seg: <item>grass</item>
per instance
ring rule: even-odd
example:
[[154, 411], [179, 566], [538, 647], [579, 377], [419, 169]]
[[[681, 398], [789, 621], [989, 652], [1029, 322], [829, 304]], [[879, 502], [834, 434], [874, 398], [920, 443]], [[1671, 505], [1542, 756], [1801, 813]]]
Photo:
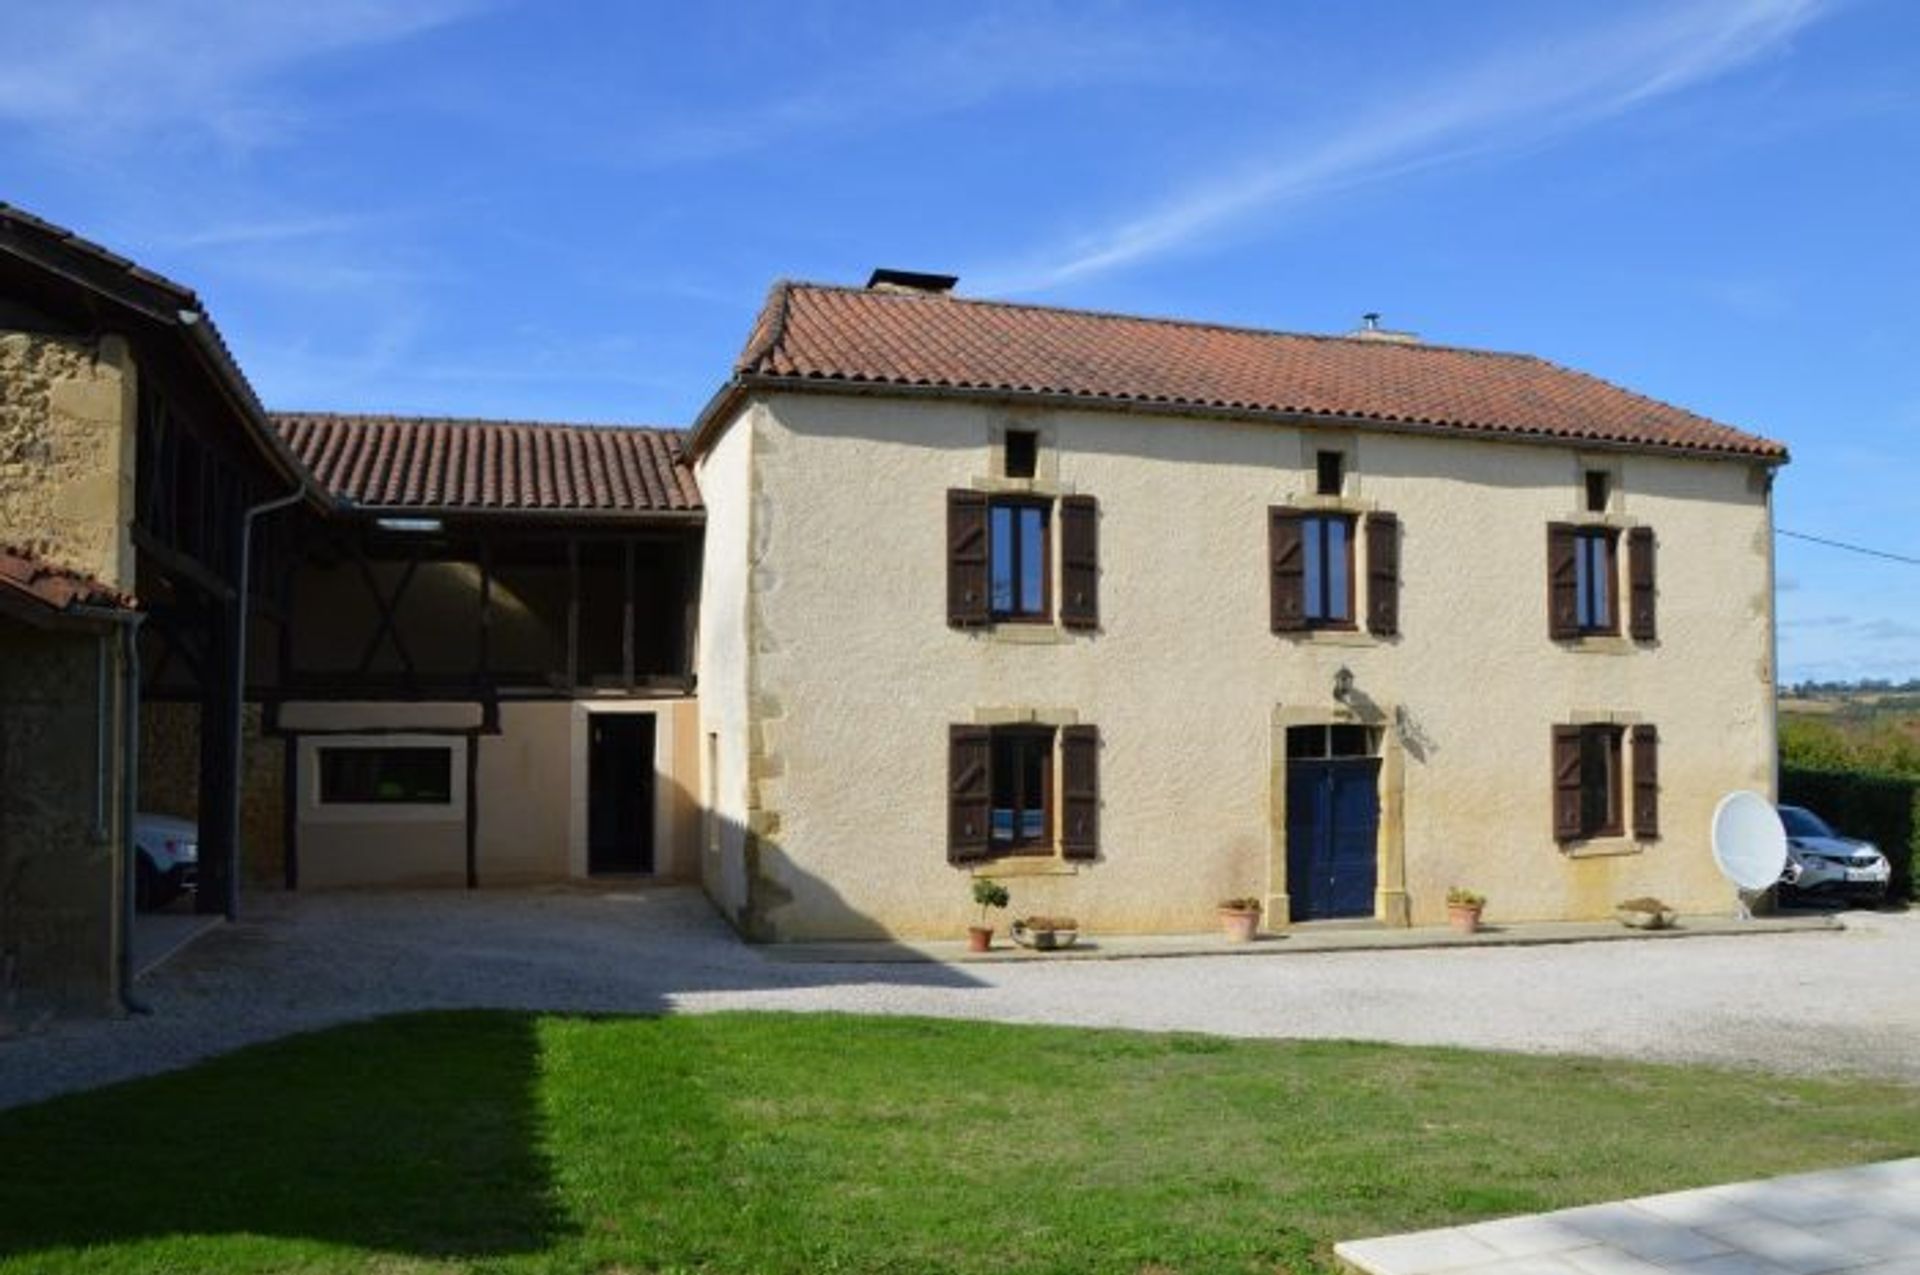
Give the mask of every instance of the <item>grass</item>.
[[1692, 1069], [1337, 1043], [1234, 1042], [1211, 1038], [832, 1016], [741, 1015], [633, 1020], [461, 1012], [388, 1018], [252, 1048], [189, 1070], [0, 1114], [0, 1271], [342, 1271], [837, 1272], [1261, 1272], [1327, 1269], [1335, 1240], [1710, 1183], [1920, 1153], [1920, 1091], [1886, 1084], [1795, 1080]]

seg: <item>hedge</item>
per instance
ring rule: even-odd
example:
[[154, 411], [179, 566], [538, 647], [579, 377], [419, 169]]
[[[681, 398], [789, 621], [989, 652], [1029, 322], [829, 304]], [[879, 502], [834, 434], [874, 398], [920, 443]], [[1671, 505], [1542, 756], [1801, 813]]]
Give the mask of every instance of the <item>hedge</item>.
[[1920, 780], [1865, 772], [1783, 767], [1781, 773], [1781, 803], [1809, 808], [1833, 825], [1841, 834], [1873, 842], [1888, 858], [1892, 872], [1888, 898], [1905, 899], [1914, 897], [1914, 862], [1920, 855]]

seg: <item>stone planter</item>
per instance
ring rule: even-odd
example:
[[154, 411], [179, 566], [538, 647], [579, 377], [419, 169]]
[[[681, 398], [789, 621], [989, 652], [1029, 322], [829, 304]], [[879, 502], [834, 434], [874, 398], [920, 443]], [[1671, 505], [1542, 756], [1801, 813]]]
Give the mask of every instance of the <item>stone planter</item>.
[[1615, 912], [1616, 918], [1624, 925], [1630, 928], [1654, 930], [1671, 928], [1677, 917], [1676, 912], [1669, 908], [1656, 911], [1638, 909], [1618, 908]]
[[1015, 920], [1010, 927], [1010, 935], [1017, 944], [1026, 948], [1042, 951], [1063, 950], [1071, 947], [1078, 941], [1079, 929], [1066, 929], [1056, 928], [1038, 929], [1030, 927], [1023, 921]]

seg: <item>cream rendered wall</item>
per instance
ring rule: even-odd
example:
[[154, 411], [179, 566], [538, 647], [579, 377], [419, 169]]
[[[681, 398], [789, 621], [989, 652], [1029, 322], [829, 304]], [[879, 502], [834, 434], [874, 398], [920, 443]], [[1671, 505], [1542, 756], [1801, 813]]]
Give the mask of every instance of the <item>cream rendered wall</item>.
[[480, 725], [480, 706], [469, 703], [339, 702], [286, 704], [281, 711], [281, 729], [300, 733], [302, 751], [352, 733], [410, 731], [425, 739], [454, 745], [455, 801], [444, 817], [380, 817], [378, 810], [335, 819], [313, 806], [311, 768], [303, 761], [297, 830], [301, 886], [306, 887], [389, 885], [460, 885], [466, 881], [465, 748], [476, 749], [475, 788], [476, 868], [482, 887], [521, 885], [586, 877], [584, 858], [575, 844], [584, 825], [584, 731], [592, 711], [635, 711], [656, 714], [661, 722], [656, 759], [656, 877], [689, 880], [697, 876], [695, 787], [698, 755], [679, 736], [696, 732], [698, 704], [689, 699], [639, 701], [609, 697], [599, 700], [508, 702], [500, 705], [498, 734], [468, 734]]
[[[1101, 861], [1086, 866], [1008, 862], [992, 871], [1012, 881], [1015, 911], [1067, 912], [1107, 932], [1202, 929], [1222, 896], [1280, 893], [1285, 839], [1274, 830], [1274, 718], [1333, 719], [1332, 675], [1346, 665], [1366, 701], [1405, 725], [1391, 732], [1404, 774], [1405, 884], [1414, 924], [1439, 921], [1452, 883], [1488, 892], [1493, 919], [1599, 917], [1624, 896], [1652, 892], [1691, 912], [1732, 906], [1707, 854], [1711, 806], [1731, 787], [1772, 791], [1770, 516], [1762, 476], [1749, 464], [1618, 454], [1587, 458], [1619, 474], [1615, 519], [1650, 524], [1658, 536], [1660, 644], [1647, 650], [1619, 640], [1576, 651], [1547, 639], [1545, 524], [1580, 512], [1582, 457], [1570, 448], [1078, 411], [1023, 414], [968, 403], [783, 395], [752, 413], [752, 553], [739, 540], [745, 428], [727, 431], [701, 471], [710, 511], [702, 686], [709, 727], [738, 732], [741, 693], [752, 695], [759, 842], [751, 912], [777, 937], [956, 933], [968, 916], [967, 871], [946, 864], [947, 726], [1017, 707], [1096, 724], [1101, 732]], [[1057, 460], [1057, 487], [1100, 499], [1101, 633], [1032, 645], [945, 625], [945, 490], [988, 478], [992, 432], [1010, 422], [1042, 431]], [[1404, 526], [1400, 639], [1286, 639], [1268, 632], [1266, 507], [1310, 494], [1319, 439], [1351, 447], [1351, 500], [1397, 513]], [[1661, 733], [1662, 840], [1642, 846], [1625, 839], [1565, 853], [1550, 836], [1550, 726], [1607, 715], [1655, 724]], [[752, 648], [745, 670], [729, 627], [744, 623]], [[736, 819], [739, 791], [722, 790]]]
[[700, 832], [700, 876], [709, 895], [731, 920], [744, 926], [747, 895], [748, 760], [749, 588], [758, 559], [753, 540], [755, 492], [752, 464], [758, 447], [755, 435], [760, 409], [749, 405], [698, 462], [696, 476], [708, 511], [704, 540], [697, 659], [699, 694], [698, 742], [700, 797], [704, 815]]

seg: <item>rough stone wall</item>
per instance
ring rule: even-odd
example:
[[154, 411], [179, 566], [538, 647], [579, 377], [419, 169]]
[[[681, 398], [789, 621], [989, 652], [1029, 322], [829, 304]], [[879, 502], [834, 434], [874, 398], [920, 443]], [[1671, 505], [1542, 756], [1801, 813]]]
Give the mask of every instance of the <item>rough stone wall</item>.
[[[145, 812], [199, 820], [199, 704], [190, 702], [147, 701], [141, 708], [140, 809]], [[260, 706], [249, 704], [243, 717], [244, 764], [242, 811], [243, 879], [253, 884], [279, 884], [283, 879], [284, 821], [284, 740], [262, 735]]]
[[[49, 1009], [98, 1010], [110, 1005], [114, 964], [113, 920], [117, 904], [115, 758], [110, 753], [104, 794], [98, 732], [98, 639], [90, 634], [45, 632], [0, 619], [0, 1033]], [[117, 680], [117, 659], [108, 661], [109, 676]], [[95, 826], [102, 810], [107, 826]]]
[[0, 332], [0, 541], [24, 545], [67, 567], [83, 571], [117, 588], [133, 589], [134, 561], [129, 532], [133, 510], [136, 375], [124, 340], [110, 336], [90, 343], [30, 333]]

